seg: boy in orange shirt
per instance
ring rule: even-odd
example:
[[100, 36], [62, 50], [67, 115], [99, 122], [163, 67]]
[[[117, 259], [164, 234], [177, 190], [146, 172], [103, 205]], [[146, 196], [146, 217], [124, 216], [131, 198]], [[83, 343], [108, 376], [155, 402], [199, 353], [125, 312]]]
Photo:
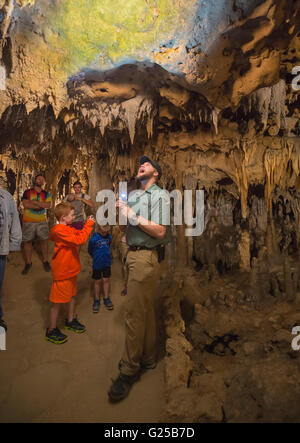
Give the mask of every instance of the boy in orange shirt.
[[75, 297], [77, 286], [77, 275], [81, 269], [78, 251], [78, 246], [86, 242], [95, 222], [93, 216], [89, 216], [82, 230], [77, 230], [70, 226], [74, 220], [74, 208], [69, 202], [59, 203], [55, 208], [55, 215], [59, 223], [50, 230], [50, 239], [55, 242], [54, 254], [52, 260], [52, 264], [53, 282], [50, 294], [50, 301], [53, 303], [50, 311], [50, 323], [49, 327], [46, 331], [46, 340], [56, 344], [66, 343], [68, 337], [60, 331], [56, 325], [61, 303], [68, 303], [68, 318], [65, 323], [65, 328], [81, 334], [85, 330], [85, 326], [79, 323], [74, 316]]

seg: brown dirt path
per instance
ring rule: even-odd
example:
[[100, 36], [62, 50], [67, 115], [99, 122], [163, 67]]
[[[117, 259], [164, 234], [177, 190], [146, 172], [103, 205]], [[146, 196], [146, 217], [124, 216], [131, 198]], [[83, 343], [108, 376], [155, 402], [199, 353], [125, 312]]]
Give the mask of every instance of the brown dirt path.
[[93, 314], [91, 309], [92, 301], [90, 290], [91, 263], [85, 248], [81, 251], [82, 271], [78, 280], [77, 311], [79, 320], [88, 327], [86, 333], [80, 335], [67, 331], [69, 338], [68, 342], [62, 345], [54, 345], [44, 340], [45, 328], [48, 322], [49, 307], [48, 296], [51, 283], [51, 274], [45, 273], [35, 252], [32, 269], [26, 277], [21, 275], [23, 261], [20, 253], [12, 255], [8, 264], [4, 286], [3, 306], [8, 328], [6, 351], [0, 351], [0, 422], [126, 422], [130, 423], [143, 422], [156, 422], [160, 420], [164, 404], [164, 387], [163, 364], [161, 360], [156, 369], [147, 371], [133, 387], [128, 397], [120, 403], [112, 404], [108, 402], [107, 393], [112, 379], [118, 375], [117, 365], [122, 353], [124, 339], [123, 316], [124, 304], [127, 298], [120, 295], [122, 287], [121, 269], [118, 259], [113, 260], [111, 295], [115, 307], [114, 311], [107, 311], [101, 303], [100, 314]]

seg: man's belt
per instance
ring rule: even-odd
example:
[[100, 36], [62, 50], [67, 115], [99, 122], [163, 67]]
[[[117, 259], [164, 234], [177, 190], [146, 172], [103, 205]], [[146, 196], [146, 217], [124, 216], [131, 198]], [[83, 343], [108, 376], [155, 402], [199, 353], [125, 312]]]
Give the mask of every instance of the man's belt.
[[128, 250], [131, 251], [149, 250], [151, 251], [156, 250], [158, 255], [158, 263], [159, 263], [164, 260], [165, 256], [165, 246], [163, 245], [158, 245], [153, 248], [149, 248], [144, 246], [135, 246], [133, 245], [128, 247]]
[[128, 250], [131, 251], [149, 250], [153, 250], [156, 248], [149, 248], [145, 246], [136, 246], [132, 245], [128, 247]]

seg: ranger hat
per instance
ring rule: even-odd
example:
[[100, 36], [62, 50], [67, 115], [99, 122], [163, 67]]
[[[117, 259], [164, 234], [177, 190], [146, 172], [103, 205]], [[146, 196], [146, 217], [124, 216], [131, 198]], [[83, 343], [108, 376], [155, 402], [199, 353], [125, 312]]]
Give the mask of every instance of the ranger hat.
[[146, 156], [142, 156], [140, 160], [140, 165], [144, 164], [144, 163], [148, 162], [155, 168], [158, 173], [158, 180], [160, 179], [162, 175], [162, 171], [160, 166], [157, 162], [152, 160], [148, 157]]

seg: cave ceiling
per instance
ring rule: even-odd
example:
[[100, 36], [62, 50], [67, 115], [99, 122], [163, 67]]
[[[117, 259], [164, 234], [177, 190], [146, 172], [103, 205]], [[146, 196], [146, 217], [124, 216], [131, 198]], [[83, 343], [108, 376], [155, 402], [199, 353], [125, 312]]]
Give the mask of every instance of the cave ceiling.
[[299, 30], [300, 1], [284, 0], [219, 0], [215, 2], [204, 0], [47, 0], [1, 0], [0, 13], [2, 87], [0, 87], [0, 147], [2, 151], [11, 148], [37, 154], [35, 158], [45, 166], [51, 150], [67, 146], [85, 153], [93, 146], [109, 155], [112, 161], [110, 167], [113, 172], [119, 154], [134, 144], [142, 151], [150, 140], [152, 152], [167, 164], [179, 150], [196, 152], [196, 157], [184, 157], [180, 165], [205, 183], [233, 180], [241, 193], [244, 181], [257, 182], [265, 180], [266, 149], [277, 149], [276, 162], [289, 161], [294, 155], [295, 172], [297, 176], [299, 146], [286, 140], [279, 140], [277, 134], [297, 138], [299, 127], [299, 94], [292, 93], [291, 84], [291, 71], [300, 59]]
[[[57, 113], [67, 102], [67, 81], [78, 76], [82, 78], [90, 71], [109, 72], [121, 65], [138, 62], [153, 66], [158, 65], [166, 72], [161, 75], [159, 86], [168, 80], [182, 85], [205, 96], [212, 105], [221, 109], [239, 103], [241, 98], [260, 87], [273, 85], [279, 79], [281, 51], [286, 50], [299, 30], [299, 2], [283, 0], [220, 0], [216, 2], [193, 0], [128, 0], [79, 0], [75, 2], [70, 0], [44, 0], [18, 1], [2, 0], [3, 4], [13, 4], [7, 25], [6, 38], [2, 40], [3, 60], [7, 72], [6, 91], [1, 92], [1, 112], [10, 104], [25, 103], [29, 110], [38, 104], [51, 102]], [[121, 93], [112, 87], [108, 98], [120, 97]], [[126, 79], [118, 78], [121, 83], [129, 82], [129, 74]]]

